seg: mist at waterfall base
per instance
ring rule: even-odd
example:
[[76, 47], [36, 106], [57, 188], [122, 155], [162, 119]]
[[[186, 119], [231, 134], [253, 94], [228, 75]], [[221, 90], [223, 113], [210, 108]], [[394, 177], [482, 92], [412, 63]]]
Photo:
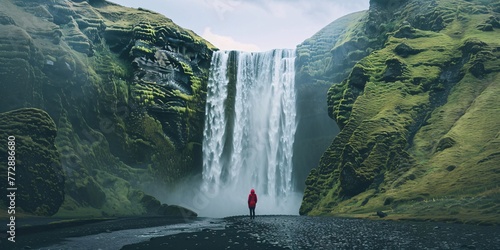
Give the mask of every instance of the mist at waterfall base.
[[[244, 184], [239, 187], [229, 187], [223, 186], [209, 190], [203, 190], [201, 183], [203, 183], [202, 174], [189, 178], [173, 188], [168, 188], [168, 193], [150, 192], [163, 202], [162, 203], [179, 205], [190, 209], [194, 211], [201, 217], [221, 218], [225, 217], [234, 216], [249, 215], [247, 200], [251, 188], [250, 184]], [[298, 191], [291, 191], [285, 199], [278, 200], [274, 197], [260, 192], [258, 188], [254, 188], [259, 198], [256, 208], [256, 215], [299, 215], [299, 209], [302, 201], [303, 193]]]
[[191, 208], [204, 217], [221, 217], [248, 214], [247, 199], [251, 189], [255, 189], [258, 196], [256, 214], [298, 214], [303, 194], [295, 188], [292, 163], [295, 132], [297, 127], [295, 81], [295, 50], [287, 49], [278, 49], [266, 52], [214, 51], [208, 84], [206, 114], [203, 147], [203, 171], [201, 176], [194, 177], [175, 189], [179, 191], [169, 197], [169, 201]]

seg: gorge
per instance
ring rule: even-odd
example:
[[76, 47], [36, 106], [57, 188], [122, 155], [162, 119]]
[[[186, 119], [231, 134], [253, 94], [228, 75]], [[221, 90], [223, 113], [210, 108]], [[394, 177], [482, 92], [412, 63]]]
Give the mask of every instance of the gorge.
[[[21, 214], [59, 218], [103, 218], [126, 216], [157, 216], [184, 215], [191, 209], [190, 215], [217, 217], [247, 213], [246, 198], [251, 188], [255, 188], [261, 199], [258, 206], [262, 214], [291, 214], [375, 218], [378, 210], [389, 214], [387, 219], [440, 220], [470, 223], [498, 224], [500, 207], [500, 150], [500, 127], [498, 101], [500, 97], [500, 2], [481, 0], [370, 0], [370, 10], [354, 13], [336, 20], [293, 49], [278, 49], [266, 52], [221, 51], [204, 39], [167, 18], [150, 10], [126, 8], [103, 0], [0, 0], [0, 93], [8, 93], [0, 101], [0, 145], [7, 145], [8, 136], [15, 136], [18, 144], [18, 189], [30, 190], [17, 197], [16, 204]], [[7, 162], [7, 147], [0, 147], [0, 162]], [[3, 212], [9, 202], [4, 194], [0, 207]], [[1, 171], [0, 179], [7, 179], [7, 171]], [[1, 181], [0, 189], [6, 190], [7, 182]]]

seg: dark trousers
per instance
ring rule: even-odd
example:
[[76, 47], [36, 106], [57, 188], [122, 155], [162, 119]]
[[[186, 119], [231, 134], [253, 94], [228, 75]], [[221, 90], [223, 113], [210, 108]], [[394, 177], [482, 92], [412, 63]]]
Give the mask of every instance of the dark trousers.
[[251, 208], [249, 208], [250, 212], [250, 218], [253, 219], [255, 218], [255, 207]]

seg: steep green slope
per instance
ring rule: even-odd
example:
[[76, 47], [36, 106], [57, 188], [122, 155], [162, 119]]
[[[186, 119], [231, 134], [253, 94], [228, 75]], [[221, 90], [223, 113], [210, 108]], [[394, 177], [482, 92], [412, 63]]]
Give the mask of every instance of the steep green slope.
[[[147, 10], [126, 8], [101, 0], [50, 0], [23, 1], [19, 0], [0, 0], [0, 91], [3, 96], [0, 101], [0, 113], [20, 108], [34, 107], [46, 111], [56, 124], [57, 132], [54, 143], [57, 149], [66, 181], [64, 203], [58, 215], [78, 216], [82, 215], [103, 216], [129, 214], [140, 214], [151, 211], [150, 205], [160, 206], [159, 202], [144, 194], [158, 187], [164, 187], [201, 168], [201, 147], [204, 116], [206, 83], [213, 46], [190, 31], [181, 28], [164, 16]], [[25, 135], [13, 125], [11, 130], [1, 132], [21, 138]], [[33, 163], [44, 166], [44, 161]], [[50, 208], [57, 210], [58, 206]]]
[[[357, 23], [364, 17], [364, 12], [359, 12], [344, 17], [327, 26], [308, 39], [298, 46], [296, 50], [297, 58], [295, 62], [296, 74], [295, 82], [297, 97], [297, 111], [298, 119], [294, 145], [293, 162], [294, 182], [301, 184], [297, 186], [298, 190], [304, 190], [305, 186], [304, 181], [311, 170], [318, 164], [318, 160], [323, 152], [330, 144], [336, 134], [338, 134], [339, 130], [334, 121], [328, 117], [328, 111], [326, 107], [327, 92], [331, 85], [332, 78], [346, 78], [348, 71], [333, 71], [329, 70], [332, 64], [338, 64], [336, 59], [332, 62], [331, 50], [336, 44], [340, 37], [344, 36]], [[338, 50], [334, 58], [346, 57], [341, 66], [348, 68], [352, 67], [356, 63], [355, 58], [347, 59], [348, 55], [341, 53], [346, 50]]]
[[[394, 218], [417, 218], [468, 221], [498, 222], [500, 191], [498, 184], [500, 178], [499, 137], [500, 126], [498, 101], [500, 96], [500, 22], [500, 1], [424, 1], [410, 0], [406, 1], [372, 1], [364, 21], [339, 43], [344, 44], [365, 39], [374, 43], [360, 49], [373, 51], [362, 57], [350, 70], [350, 75], [329, 89], [329, 113], [341, 127], [341, 131], [322, 158], [319, 167], [311, 172], [306, 182], [306, 189], [300, 213], [313, 215], [326, 214], [355, 214], [370, 215], [379, 210], [387, 211]], [[330, 70], [342, 72], [342, 68], [333, 66]]]

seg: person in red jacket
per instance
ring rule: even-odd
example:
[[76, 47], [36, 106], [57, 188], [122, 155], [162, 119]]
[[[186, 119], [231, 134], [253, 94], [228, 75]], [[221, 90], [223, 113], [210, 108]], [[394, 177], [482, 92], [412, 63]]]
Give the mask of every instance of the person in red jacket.
[[251, 189], [251, 191], [248, 197], [248, 206], [250, 210], [250, 217], [251, 219], [255, 219], [255, 209], [257, 201], [257, 196], [254, 189]]

